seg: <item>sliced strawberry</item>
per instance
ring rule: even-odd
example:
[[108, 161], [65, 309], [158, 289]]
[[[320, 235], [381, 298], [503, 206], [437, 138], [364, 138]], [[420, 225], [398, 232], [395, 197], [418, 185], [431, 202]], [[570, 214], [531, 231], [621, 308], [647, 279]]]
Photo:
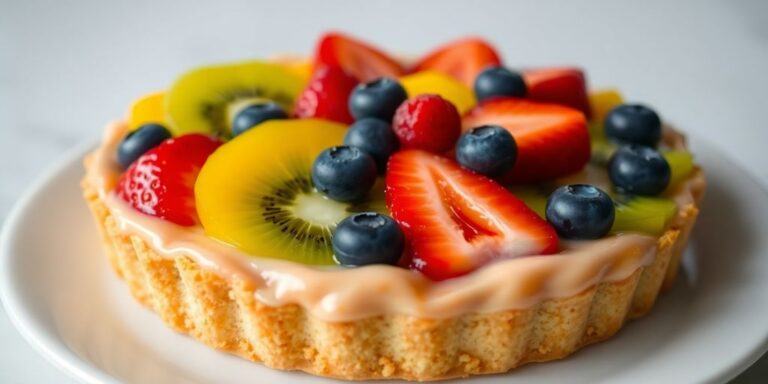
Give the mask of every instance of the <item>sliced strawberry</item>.
[[378, 49], [368, 44], [343, 34], [337, 33], [328, 33], [319, 40], [316, 50], [315, 64], [339, 67], [362, 82], [368, 82], [381, 77], [387, 77], [396, 78], [402, 75], [404, 71], [401, 64]]
[[210, 154], [214, 152], [222, 143], [218, 138], [201, 134], [188, 134], [164, 142], [146, 153], [133, 163], [120, 177], [116, 192], [118, 197], [140, 212], [184, 226], [192, 226], [199, 223], [195, 206], [194, 191], [194, 184], [201, 168]]
[[557, 104], [568, 106], [582, 111], [588, 119], [591, 117], [591, 111], [586, 84], [586, 79], [582, 70], [578, 68], [570, 67], [562, 67], [558, 68], [546, 68], [526, 70], [523, 74], [527, 87], [527, 98], [532, 100]]
[[316, 68], [306, 87], [296, 99], [293, 114], [300, 118], [322, 118], [347, 124], [351, 124], [354, 120], [349, 111], [348, 104], [349, 95], [358, 83], [356, 79], [346, 73], [340, 67], [326, 66], [321, 66]]
[[500, 57], [493, 47], [484, 40], [477, 38], [465, 38], [447, 44], [438, 48], [425, 56], [421, 59], [412, 67], [411, 72], [416, 72], [428, 70], [432, 70], [446, 74], [455, 78], [470, 87], [472, 87], [476, 76], [485, 68], [489, 66], [496, 66], [501, 65]]
[[512, 98], [496, 98], [485, 101], [470, 111], [464, 116], [462, 124], [465, 131], [478, 126], [493, 124], [506, 128], [514, 137], [518, 148], [518, 155], [514, 168], [502, 178], [504, 182], [520, 184], [547, 180], [564, 176], [581, 170], [590, 158], [590, 139], [584, 115], [577, 110], [552, 104], [547, 104]]
[[387, 205], [395, 220], [400, 224], [410, 244], [412, 260], [411, 267], [434, 279], [446, 279], [468, 273], [492, 260], [553, 253], [557, 250], [557, 235], [551, 226], [506, 189], [489, 178], [464, 170], [454, 162], [441, 156], [418, 150], [403, 150], [390, 158], [386, 180], [386, 197]]

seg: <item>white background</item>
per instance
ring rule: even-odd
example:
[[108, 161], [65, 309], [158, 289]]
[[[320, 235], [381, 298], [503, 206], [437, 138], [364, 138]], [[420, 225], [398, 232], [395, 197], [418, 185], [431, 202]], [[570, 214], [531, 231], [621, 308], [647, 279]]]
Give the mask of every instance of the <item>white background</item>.
[[[319, 32], [329, 29], [346, 30], [396, 53], [419, 53], [454, 37], [477, 33], [495, 42], [510, 66], [574, 64], [587, 68], [592, 87], [618, 86], [629, 99], [650, 104], [666, 119], [687, 132], [715, 143], [764, 185], [768, 186], [768, 7], [767, 1], [595, 1], [591, 2], [545, 1], [525, 3], [516, 1], [295, 1], [219, 1], [193, 5], [161, 1], [136, 1], [119, 3], [110, 1], [0, 1], [0, 224], [24, 188], [47, 166], [74, 145], [96, 140], [104, 123], [123, 115], [130, 102], [141, 94], [166, 87], [183, 70], [204, 63], [262, 57], [275, 52], [309, 53]], [[0, 383], [65, 383], [70, 381], [34, 353], [13, 330], [5, 316], [0, 313]], [[736, 382], [768, 381], [768, 359], [764, 359]]]

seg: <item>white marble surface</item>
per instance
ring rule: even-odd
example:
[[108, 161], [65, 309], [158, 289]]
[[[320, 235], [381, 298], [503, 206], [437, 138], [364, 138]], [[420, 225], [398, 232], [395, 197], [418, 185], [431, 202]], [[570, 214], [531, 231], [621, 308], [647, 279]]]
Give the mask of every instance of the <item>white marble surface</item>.
[[[309, 52], [318, 32], [331, 28], [352, 31], [397, 52], [420, 52], [444, 40], [469, 33], [481, 34], [496, 42], [511, 65], [577, 64], [586, 67], [593, 86], [618, 85], [630, 99], [650, 103], [667, 119], [693, 134], [717, 144], [763, 184], [768, 187], [768, 125], [765, 114], [768, 104], [768, 2], [757, 0], [739, 1], [661, 1], [622, 3], [614, 1], [575, 2], [459, 1], [366, 1], [329, 1], [317, 2], [286, 0], [268, 2], [222, 1], [183, 7], [170, 1], [138, 1], [121, 3], [105, 1], [54, 2], [6, 0], [0, 3], [0, 224], [19, 195], [39, 173], [70, 148], [82, 142], [96, 140], [104, 123], [122, 115], [130, 101], [140, 94], [165, 87], [182, 70], [201, 63], [257, 57], [274, 51]], [[42, 360], [13, 330], [5, 316], [0, 314], [0, 383], [66, 383], [71, 381]], [[743, 383], [768, 381], [768, 358], [764, 358], [734, 382]]]

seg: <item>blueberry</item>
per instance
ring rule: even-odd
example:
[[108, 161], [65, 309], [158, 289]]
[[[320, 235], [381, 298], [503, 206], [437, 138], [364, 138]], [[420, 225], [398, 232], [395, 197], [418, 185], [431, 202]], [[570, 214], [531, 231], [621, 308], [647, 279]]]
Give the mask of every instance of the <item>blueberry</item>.
[[504, 128], [494, 125], [485, 125], [472, 129], [461, 136], [456, 147], [456, 159], [462, 167], [493, 178], [500, 176], [511, 170], [515, 163], [517, 155], [517, 145], [512, 135]]
[[157, 146], [167, 139], [171, 138], [171, 134], [168, 129], [162, 125], [153, 123], [148, 123], [129, 133], [122, 141], [119, 145], [117, 151], [117, 158], [118, 162], [124, 169], [127, 168], [144, 153]]
[[348, 146], [354, 146], [366, 152], [374, 158], [379, 173], [382, 174], [386, 171], [386, 164], [391, 154], [396, 151], [399, 146], [399, 141], [392, 128], [388, 122], [375, 118], [364, 118], [357, 121], [349, 127], [344, 139], [344, 144]]
[[524, 79], [519, 73], [512, 71], [500, 66], [492, 66], [483, 70], [476, 78], [474, 84], [474, 91], [478, 101], [493, 97], [524, 97], [527, 92], [527, 88]]
[[365, 213], [358, 213], [343, 220], [337, 225], [332, 238], [332, 245], [336, 262], [345, 266], [360, 266], [374, 264], [384, 264], [395, 265], [399, 260], [404, 248], [404, 236], [397, 223], [390, 217], [378, 213], [369, 212]]
[[368, 117], [372, 117], [391, 122], [393, 116], [396, 110], [407, 98], [406, 90], [395, 80], [387, 77], [383, 77], [367, 83], [360, 84], [354, 89], [349, 98], [348, 103], [349, 110], [356, 120]]
[[657, 145], [661, 137], [661, 121], [656, 112], [646, 106], [635, 104], [623, 104], [612, 109], [605, 117], [604, 126], [606, 136], [610, 139], [617, 142], [629, 144], [638, 144], [653, 147]]
[[568, 239], [599, 239], [609, 232], [613, 224], [615, 216], [614, 203], [608, 194], [595, 186], [583, 184], [575, 184], [563, 186], [554, 191], [549, 197], [546, 204], [546, 219], [556, 230], [560, 237]]
[[359, 200], [365, 196], [374, 184], [377, 175], [375, 161], [369, 154], [355, 147], [345, 146], [337, 146], [325, 150], [314, 160], [312, 171], [312, 180], [315, 188], [333, 200], [344, 202], [350, 202]]
[[670, 181], [671, 169], [665, 158], [651, 147], [636, 145], [628, 145], [618, 149], [611, 158], [608, 165], [610, 178], [617, 190], [624, 193], [644, 195], [656, 195], [664, 191]]
[[264, 103], [258, 103], [249, 105], [238, 112], [235, 116], [232, 122], [232, 133], [233, 137], [238, 135], [255, 126], [265, 121], [273, 119], [284, 119], [289, 118], [287, 114], [277, 103], [271, 102], [266, 102]]

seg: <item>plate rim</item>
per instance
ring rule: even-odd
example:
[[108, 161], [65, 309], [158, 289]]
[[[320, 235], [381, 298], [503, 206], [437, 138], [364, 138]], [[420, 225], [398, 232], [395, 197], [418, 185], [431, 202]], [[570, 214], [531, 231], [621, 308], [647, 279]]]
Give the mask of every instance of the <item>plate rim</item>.
[[20, 222], [32, 204], [47, 188], [58, 175], [87, 153], [94, 145], [93, 141], [82, 143], [62, 154], [25, 189], [13, 205], [0, 230], [0, 301], [12, 325], [37, 354], [42, 356], [44, 360], [75, 380], [91, 384], [120, 384], [119, 380], [93, 364], [86, 362], [69, 349], [63, 341], [51, 336], [39, 323], [25, 305], [16, 291], [16, 280], [11, 272], [14, 261], [13, 250], [15, 242], [13, 235]]
[[[119, 384], [120, 380], [106, 372], [97, 365], [81, 358], [70, 349], [63, 340], [52, 335], [35, 317], [21, 298], [17, 291], [18, 283], [11, 272], [14, 262], [13, 249], [16, 242], [13, 237], [17, 228], [34, 201], [42, 195], [59, 174], [83, 158], [96, 144], [92, 140], [80, 144], [62, 154], [26, 188], [15, 202], [6, 218], [0, 231], [0, 300], [12, 325], [30, 346], [49, 363], [73, 379], [90, 384]], [[768, 350], [768, 327], [765, 336], [747, 352], [711, 377], [703, 378], [706, 383], [728, 382], [745, 371], [761, 358]], [[735, 166], [745, 178], [749, 181], [768, 199], [768, 188], [750, 172], [733, 160], [732, 156], [707, 140], [699, 136], [692, 139], [688, 134], [689, 140], [714, 151], [727, 162]]]

